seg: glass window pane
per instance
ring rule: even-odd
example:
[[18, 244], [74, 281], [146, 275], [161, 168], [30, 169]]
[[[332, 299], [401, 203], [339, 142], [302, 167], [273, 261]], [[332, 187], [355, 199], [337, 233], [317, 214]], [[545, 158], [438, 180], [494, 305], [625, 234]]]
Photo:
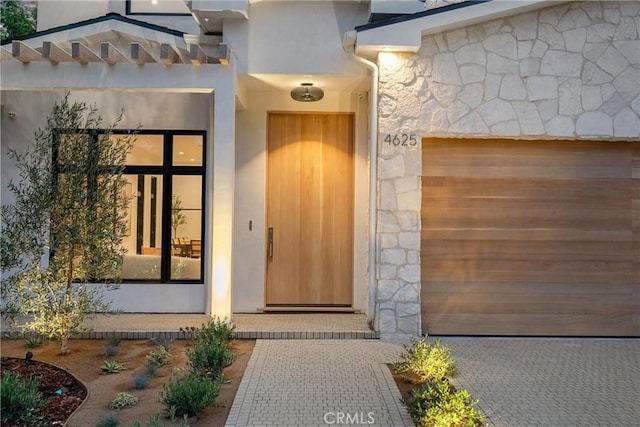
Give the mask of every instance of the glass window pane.
[[171, 215], [171, 230], [172, 254], [170, 279], [174, 280], [187, 279], [200, 279], [202, 246], [202, 176], [191, 176], [177, 175], [173, 177], [173, 191]]
[[[133, 148], [127, 157], [126, 164], [129, 165], [147, 165], [154, 166], [163, 164], [163, 145], [163, 135], [145, 135], [139, 134], [136, 138]], [[113, 140], [117, 140], [123, 137], [123, 135], [112, 134], [110, 138]]]
[[160, 280], [161, 276], [162, 208], [163, 191], [161, 175], [125, 175], [127, 182], [123, 190], [125, 194], [130, 194], [130, 200], [126, 214], [127, 224], [126, 230], [123, 236], [123, 246], [126, 250], [121, 276], [123, 280], [129, 279], [146, 280]]
[[173, 137], [173, 166], [203, 166], [203, 135], [177, 135]]
[[142, 13], [165, 14], [189, 14], [190, 10], [182, 0], [158, 0], [154, 1], [146, 0], [131, 0], [130, 7], [131, 13]]

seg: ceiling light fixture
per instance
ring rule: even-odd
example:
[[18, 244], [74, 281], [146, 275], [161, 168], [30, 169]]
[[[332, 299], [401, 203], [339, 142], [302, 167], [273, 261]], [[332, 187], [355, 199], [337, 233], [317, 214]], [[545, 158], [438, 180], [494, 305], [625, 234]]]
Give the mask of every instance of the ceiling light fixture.
[[295, 100], [301, 102], [313, 102], [321, 100], [324, 96], [324, 91], [317, 87], [313, 87], [313, 83], [302, 83], [300, 87], [294, 88], [291, 92], [291, 97]]

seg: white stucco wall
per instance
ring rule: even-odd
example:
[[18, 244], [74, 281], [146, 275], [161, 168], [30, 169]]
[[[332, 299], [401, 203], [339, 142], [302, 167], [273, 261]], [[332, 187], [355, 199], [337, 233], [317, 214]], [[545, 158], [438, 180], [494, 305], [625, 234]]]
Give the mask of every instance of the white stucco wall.
[[407, 335], [420, 333], [420, 262], [421, 154], [420, 143], [413, 147], [396, 147], [383, 143], [384, 134], [414, 133], [420, 137], [439, 136], [458, 137], [548, 139], [597, 139], [638, 140], [640, 133], [640, 2], [634, 1], [574, 2], [424, 37], [418, 54], [381, 53], [378, 58], [380, 69], [379, 147], [378, 282], [378, 325], [383, 335]]
[[[354, 228], [354, 308], [365, 310], [367, 306], [367, 228], [368, 182], [367, 99], [359, 100], [358, 94], [329, 93], [319, 102], [302, 104], [291, 99], [288, 92], [268, 91], [250, 93], [247, 111], [238, 112], [236, 124], [236, 155], [234, 241], [234, 267], [233, 312], [253, 312], [264, 307], [266, 230], [266, 137], [267, 115], [268, 111], [283, 111], [354, 112], [356, 121], [355, 174]], [[253, 225], [249, 231], [249, 220]]]
[[[46, 0], [38, 2], [38, 9], [37, 30], [41, 31], [65, 25], [74, 24], [78, 22], [103, 16], [109, 13], [116, 13], [137, 20], [192, 34], [200, 34], [199, 27], [191, 15], [185, 16], [166, 14], [168, 15], [138, 14], [126, 15], [126, 0], [90, 0], [86, 1], [72, 0]], [[169, 3], [164, 8], [159, 4], [161, 10], [174, 11], [180, 11], [180, 13], [189, 13], [188, 9], [182, 0], [165, 0], [164, 3]], [[132, 11], [137, 10], [132, 7]], [[148, 10], [152, 10], [149, 6]]]
[[225, 20], [223, 31], [224, 40], [233, 48], [238, 57], [238, 70], [240, 74], [251, 73], [274, 74], [363, 74], [362, 66], [348, 58], [342, 47], [342, 39], [345, 32], [367, 22], [368, 17], [367, 2], [349, 1], [274, 1], [270, 0], [251, 3], [249, 20]]
[[69, 0], [65, 1], [39, 1], [38, 6], [37, 31], [43, 31], [52, 28], [102, 16], [109, 12], [109, 0], [78, 1]]

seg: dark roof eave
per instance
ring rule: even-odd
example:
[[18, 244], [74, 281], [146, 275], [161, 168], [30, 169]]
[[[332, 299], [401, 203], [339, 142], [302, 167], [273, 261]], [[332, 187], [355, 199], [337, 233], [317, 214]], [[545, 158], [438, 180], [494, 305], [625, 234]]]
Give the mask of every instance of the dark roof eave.
[[62, 26], [56, 27], [22, 36], [4, 40], [1, 43], [2, 46], [9, 44], [13, 41], [21, 41], [52, 34], [57, 32], [69, 30], [107, 21], [114, 20], [157, 31], [179, 37], [183, 37], [185, 33], [180, 31], [142, 21], [137, 20], [112, 12], [100, 17], [90, 19]]
[[436, 15], [442, 13], [475, 5], [489, 2], [494, 0], [470, 0], [459, 3], [452, 4], [438, 8], [423, 11], [412, 14], [410, 14], [395, 16], [385, 20], [376, 21], [355, 27], [355, 31], [365, 31], [371, 29], [378, 28], [390, 25], [404, 22], [424, 17]]

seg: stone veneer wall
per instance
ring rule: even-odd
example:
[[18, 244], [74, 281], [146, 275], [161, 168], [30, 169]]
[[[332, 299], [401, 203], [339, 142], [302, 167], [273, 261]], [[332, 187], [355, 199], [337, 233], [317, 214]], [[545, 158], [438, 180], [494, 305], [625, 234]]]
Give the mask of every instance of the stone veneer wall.
[[420, 306], [420, 268], [421, 150], [420, 143], [414, 146], [394, 146], [383, 141], [387, 134], [415, 133], [418, 139], [429, 136], [526, 138], [531, 139], [608, 139], [637, 140], [640, 136], [640, 1], [588, 2], [569, 3], [424, 37], [418, 54], [380, 54], [378, 60], [380, 68], [379, 145], [378, 172], [379, 187], [377, 240], [378, 256], [376, 313], [377, 327], [383, 336], [400, 338], [421, 333]]

